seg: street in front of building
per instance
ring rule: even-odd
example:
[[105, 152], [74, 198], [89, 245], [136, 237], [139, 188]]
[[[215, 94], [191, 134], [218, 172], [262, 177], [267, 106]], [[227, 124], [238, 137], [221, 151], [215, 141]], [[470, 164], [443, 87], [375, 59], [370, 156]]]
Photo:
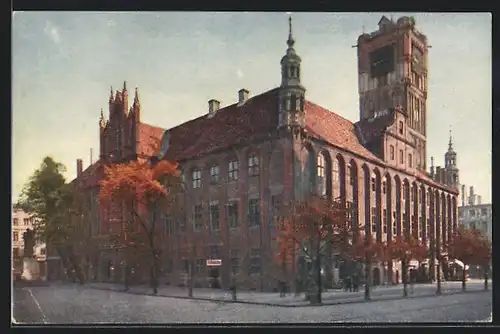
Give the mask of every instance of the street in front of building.
[[[443, 289], [443, 295], [439, 296], [430, 295], [381, 300], [384, 294], [382, 286], [375, 294], [372, 302], [348, 303], [344, 297], [344, 304], [331, 305], [290, 307], [237, 303], [219, 300], [205, 301], [136, 294], [97, 289], [91, 287], [65, 283], [42, 287], [26, 287], [14, 289], [13, 319], [18, 323], [44, 324], [135, 323], [287, 323], [348, 322], [466, 322], [485, 321], [492, 316], [492, 291], [481, 291], [481, 280], [469, 281], [469, 293], [461, 293], [459, 284], [451, 284]], [[280, 299], [278, 294], [273, 294], [276, 304]], [[269, 296], [267, 302], [273, 302]], [[429, 288], [421, 288], [430, 292]], [[388, 294], [395, 297], [393, 292]], [[345, 295], [349, 293], [339, 293]]]

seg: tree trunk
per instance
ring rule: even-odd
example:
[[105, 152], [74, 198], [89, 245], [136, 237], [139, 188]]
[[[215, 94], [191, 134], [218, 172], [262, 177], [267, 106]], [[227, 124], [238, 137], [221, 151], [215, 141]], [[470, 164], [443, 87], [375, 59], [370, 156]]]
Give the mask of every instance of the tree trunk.
[[124, 290], [127, 291], [129, 290], [129, 286], [130, 272], [130, 268], [128, 262], [125, 262], [125, 267], [124, 284]]
[[188, 267], [188, 295], [191, 299], [193, 296], [193, 286], [194, 282], [193, 277], [193, 265], [192, 261], [190, 261]]
[[321, 266], [321, 261], [320, 252], [321, 244], [321, 240], [322, 239], [318, 238], [317, 250], [316, 255], [316, 264], [317, 284], [317, 293], [316, 302], [321, 305], [322, 299], [322, 287]]
[[393, 263], [392, 261], [388, 261], [388, 265], [387, 266], [388, 268], [387, 273], [388, 271], [387, 277], [387, 281], [388, 285], [393, 285], [394, 283], [393, 276]]
[[487, 291], [488, 289], [488, 265], [485, 265], [484, 268], [484, 290]]
[[403, 296], [406, 297], [408, 296], [408, 289], [407, 285], [408, 281], [408, 265], [407, 260], [405, 257], [402, 261], [402, 273], [403, 291]]
[[366, 301], [371, 300], [371, 295], [372, 267], [371, 258], [370, 260], [367, 256], [365, 263], [366, 261], [365, 268], [365, 290], [364, 297]]
[[437, 286], [436, 295], [441, 295], [441, 274], [440, 276], [441, 267], [440, 260], [437, 261], [437, 265], [436, 272], [437, 270], [436, 276]]
[[462, 270], [462, 291], [466, 291], [466, 264], [464, 261], [464, 266]]

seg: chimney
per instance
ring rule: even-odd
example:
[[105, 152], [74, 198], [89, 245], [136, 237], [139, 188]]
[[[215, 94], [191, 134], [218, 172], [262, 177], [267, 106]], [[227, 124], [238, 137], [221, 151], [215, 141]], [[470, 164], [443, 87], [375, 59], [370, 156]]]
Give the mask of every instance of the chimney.
[[465, 206], [466, 197], [465, 190], [465, 185], [462, 185], [461, 188], [461, 200], [462, 206]]
[[82, 174], [83, 170], [83, 163], [82, 159], [77, 159], [77, 177], [78, 177]]
[[218, 110], [220, 106], [220, 102], [214, 99], [212, 99], [208, 101], [209, 107], [209, 114], [210, 116], [214, 115], [217, 110]]
[[238, 106], [240, 106], [244, 104], [248, 99], [249, 91], [243, 88], [238, 91]]
[[482, 199], [480, 195], [477, 195], [477, 205], [481, 205], [482, 204], [481, 201]]
[[469, 193], [468, 204], [470, 205], [474, 205], [474, 191], [473, 186], [470, 186], [469, 189]]

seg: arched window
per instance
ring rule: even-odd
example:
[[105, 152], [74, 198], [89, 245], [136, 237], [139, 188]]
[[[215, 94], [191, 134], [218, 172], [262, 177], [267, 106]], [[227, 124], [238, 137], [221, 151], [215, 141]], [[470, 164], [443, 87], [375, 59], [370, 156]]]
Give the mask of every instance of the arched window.
[[325, 164], [325, 158], [322, 152], [317, 157], [317, 179], [318, 195], [322, 196], [326, 195], [326, 185]]
[[338, 159], [333, 159], [332, 170], [332, 179], [334, 184], [337, 184], [339, 181], [339, 166]]

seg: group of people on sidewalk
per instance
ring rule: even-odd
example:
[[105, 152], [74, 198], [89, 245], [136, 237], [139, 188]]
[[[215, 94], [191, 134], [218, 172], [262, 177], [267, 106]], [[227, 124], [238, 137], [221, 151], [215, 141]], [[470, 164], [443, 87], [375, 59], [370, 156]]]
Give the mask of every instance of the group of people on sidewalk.
[[353, 274], [353, 275], [348, 276], [344, 279], [344, 283], [343, 285], [344, 291], [356, 292], [359, 291], [359, 287], [360, 281], [359, 277], [357, 274]]

